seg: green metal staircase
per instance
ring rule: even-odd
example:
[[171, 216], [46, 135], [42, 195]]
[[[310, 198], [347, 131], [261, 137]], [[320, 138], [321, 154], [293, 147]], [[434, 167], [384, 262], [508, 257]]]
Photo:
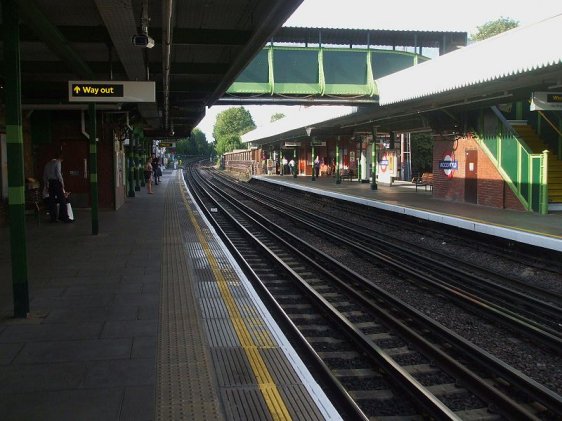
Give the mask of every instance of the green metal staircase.
[[539, 154], [546, 150], [549, 150], [548, 158], [548, 200], [549, 204], [556, 203], [562, 204], [562, 161], [559, 156], [548, 148], [548, 147], [540, 138], [533, 128], [533, 127], [527, 124], [512, 124], [512, 126], [520, 137], [535, 154]]
[[[530, 146], [523, 140], [523, 136], [515, 130], [515, 125], [508, 121], [496, 106], [489, 109], [481, 110], [476, 127], [476, 139], [481, 148], [494, 164], [508, 186], [527, 210], [537, 212], [541, 214], [547, 214], [549, 210], [549, 188], [548, 179], [549, 171], [547, 163], [549, 154], [543, 152], [546, 148], [537, 146], [538, 153], [534, 153]], [[557, 164], [553, 163], [554, 168], [557, 168]]]

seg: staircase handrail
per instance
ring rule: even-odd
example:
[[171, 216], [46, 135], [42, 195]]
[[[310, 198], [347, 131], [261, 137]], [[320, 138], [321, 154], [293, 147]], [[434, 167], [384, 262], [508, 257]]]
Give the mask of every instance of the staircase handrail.
[[[491, 106], [491, 109], [499, 120], [500, 120], [503, 125], [515, 138], [520, 140], [520, 136], [517, 132], [511, 125], [500, 110], [499, 110], [497, 106]], [[533, 152], [528, 146], [525, 142], [520, 142], [521, 146], [525, 149], [525, 151], [531, 155], [533, 155]]]
[[550, 120], [541, 110], [538, 110], [539, 115], [546, 120], [549, 125], [553, 128], [558, 135], [562, 137], [562, 133]]
[[[533, 153], [528, 146], [497, 107], [493, 106], [490, 108], [498, 120], [503, 126], [502, 134], [496, 137], [498, 143], [495, 148], [496, 152], [492, 152], [487, 145], [484, 137], [477, 136], [477, 141], [486, 155], [490, 158], [509, 187], [515, 195], [528, 210], [534, 210], [542, 214], [548, 213], [548, 152], [544, 151], [538, 154]], [[513, 175], [513, 168], [510, 172], [504, 165], [501, 152], [501, 144], [506, 137], [512, 137], [517, 143], [519, 150], [516, 169], [517, 175]], [[523, 154], [527, 154], [528, 160], [526, 167], [526, 171], [522, 171], [522, 163], [521, 158]], [[527, 180], [521, 180], [524, 173]], [[526, 192], [522, 189], [527, 185]]]

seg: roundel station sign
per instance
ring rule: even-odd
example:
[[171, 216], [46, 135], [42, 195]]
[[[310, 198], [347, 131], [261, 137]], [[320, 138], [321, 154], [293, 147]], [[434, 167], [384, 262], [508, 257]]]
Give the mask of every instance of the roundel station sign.
[[380, 162], [379, 160], [379, 165], [380, 171], [384, 173], [387, 169], [389, 164], [389, 158], [387, 154], [385, 153], [381, 158]]
[[454, 172], [458, 170], [458, 162], [455, 158], [454, 154], [452, 151], [444, 154], [442, 160], [439, 161], [439, 169], [443, 171], [447, 178], [453, 178]]

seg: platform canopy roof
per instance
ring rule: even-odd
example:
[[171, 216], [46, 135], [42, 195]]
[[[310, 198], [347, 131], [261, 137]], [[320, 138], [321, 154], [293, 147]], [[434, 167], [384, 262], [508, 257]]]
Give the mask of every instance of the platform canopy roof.
[[[148, 133], [153, 136], [188, 135], [204, 116], [206, 106], [211, 106], [228, 88], [238, 75], [300, 4], [301, 0], [25, 0], [11, 0], [17, 5], [22, 24], [20, 32], [22, 107], [26, 109], [69, 109], [76, 106], [68, 103], [68, 80], [156, 81], [156, 103], [122, 104], [121, 110], [136, 110], [151, 129]], [[152, 49], [133, 46], [132, 35], [146, 33], [156, 42]], [[1, 57], [0, 76], [5, 78], [5, 64]]]
[[558, 41], [562, 35], [562, 14], [541, 21], [516, 28], [421, 64], [417, 66], [381, 78], [376, 81], [379, 91], [379, 104], [383, 106], [444, 93], [452, 95], [454, 90], [463, 95], [468, 91], [476, 91], [480, 88], [490, 90], [489, 82], [494, 82], [496, 90], [503, 90], [507, 94], [515, 88], [542, 81], [545, 87], [562, 84], [562, 44]]
[[396, 47], [435, 48], [439, 49], [439, 54], [444, 54], [448, 52], [467, 45], [467, 32], [444, 31], [383, 30], [377, 29], [333, 28], [298, 27], [282, 27], [271, 37], [270, 41], [275, 44], [280, 43], [294, 43], [319, 45], [352, 46], [375, 46]]
[[562, 15], [558, 15], [539, 22], [511, 30], [486, 40], [478, 42], [423, 63], [375, 80], [379, 91], [379, 104], [370, 106], [360, 106], [346, 115], [327, 115], [325, 119], [308, 122], [298, 120], [291, 126], [288, 120], [281, 125], [258, 129], [243, 135], [243, 141], [256, 145], [265, 145], [287, 139], [306, 138], [314, 127], [318, 133], [352, 133], [369, 134], [373, 129], [386, 132], [415, 132], [448, 129], [464, 111], [488, 106], [530, 100], [532, 92], [562, 92], [562, 44], [556, 41], [562, 37]]

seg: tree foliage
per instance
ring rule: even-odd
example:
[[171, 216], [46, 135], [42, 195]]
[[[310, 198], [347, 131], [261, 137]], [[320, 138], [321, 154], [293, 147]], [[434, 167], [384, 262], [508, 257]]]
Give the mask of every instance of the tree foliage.
[[191, 156], [207, 156], [211, 153], [212, 149], [212, 145], [207, 142], [206, 135], [200, 130], [196, 128], [192, 131], [191, 135], [188, 139], [184, 139], [180, 140], [176, 143], [176, 154], [180, 155]]
[[249, 111], [243, 107], [230, 108], [218, 114], [213, 130], [213, 136], [215, 140], [215, 150], [218, 156], [225, 153], [242, 147], [241, 136], [256, 127], [251, 115]]
[[472, 41], [480, 41], [491, 37], [509, 30], [515, 28], [519, 26], [519, 22], [507, 17], [500, 17], [498, 20], [490, 21], [481, 26], [477, 26], [477, 33], [469, 35]]
[[270, 121], [272, 123], [276, 121], [286, 117], [285, 114], [278, 112], [271, 116]]
[[420, 174], [424, 172], [429, 172], [432, 170], [433, 162], [433, 139], [431, 135], [427, 134], [413, 134], [411, 138], [411, 158], [412, 174]]

